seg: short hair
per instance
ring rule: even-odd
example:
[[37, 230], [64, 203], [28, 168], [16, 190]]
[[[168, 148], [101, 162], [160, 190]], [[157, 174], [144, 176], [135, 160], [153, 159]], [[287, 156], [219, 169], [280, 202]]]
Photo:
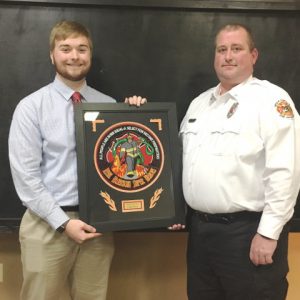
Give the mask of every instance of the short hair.
[[76, 37], [81, 36], [85, 36], [88, 40], [91, 51], [91, 53], [93, 49], [93, 45], [90, 32], [89, 31], [85, 26], [77, 22], [73, 21], [69, 21], [63, 20], [54, 25], [50, 33], [49, 42], [50, 47], [50, 51], [53, 51], [55, 47], [55, 43], [58, 39], [58, 41], [64, 40], [72, 36]]
[[223, 31], [234, 31], [240, 29], [244, 29], [246, 32], [248, 39], [248, 43], [250, 51], [251, 51], [256, 48], [254, 38], [250, 28], [242, 24], [241, 24], [235, 23], [237, 24], [229, 24], [222, 26], [219, 30], [216, 35], [215, 41], [215, 45], [216, 45], [216, 41], [219, 34]]

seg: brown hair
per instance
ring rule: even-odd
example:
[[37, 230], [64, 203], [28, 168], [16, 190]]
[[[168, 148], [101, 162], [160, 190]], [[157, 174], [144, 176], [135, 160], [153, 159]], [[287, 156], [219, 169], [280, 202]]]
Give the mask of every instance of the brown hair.
[[251, 51], [256, 48], [255, 45], [254, 39], [253, 35], [251, 31], [247, 26], [240, 24], [227, 24], [220, 28], [216, 35], [215, 42], [215, 46], [217, 38], [221, 31], [234, 31], [239, 29], [243, 29], [246, 31], [248, 38], [248, 43], [250, 51]]
[[92, 52], [93, 46], [93, 45], [90, 33], [86, 27], [79, 23], [74, 21], [64, 21], [66, 20], [59, 22], [52, 28], [49, 39], [50, 51], [54, 51], [53, 50], [55, 46], [55, 42], [58, 40], [64, 40], [71, 36], [77, 37], [79, 36], [83, 36], [87, 38], [88, 39], [91, 52]]

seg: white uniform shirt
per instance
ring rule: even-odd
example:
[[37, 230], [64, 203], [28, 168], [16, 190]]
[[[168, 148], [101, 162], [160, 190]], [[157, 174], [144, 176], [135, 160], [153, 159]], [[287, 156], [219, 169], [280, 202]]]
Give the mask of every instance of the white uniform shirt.
[[[196, 98], [191, 104], [181, 124], [180, 130], [183, 146], [183, 189], [185, 198], [189, 206], [196, 210], [209, 213], [226, 213], [242, 211], [264, 211], [258, 229], [258, 233], [277, 240], [283, 227], [292, 216], [300, 184], [300, 118], [289, 95], [281, 88], [269, 82], [256, 79], [251, 77], [222, 96], [218, 96], [219, 86], [208, 90]], [[279, 106], [283, 103], [283, 111]]]

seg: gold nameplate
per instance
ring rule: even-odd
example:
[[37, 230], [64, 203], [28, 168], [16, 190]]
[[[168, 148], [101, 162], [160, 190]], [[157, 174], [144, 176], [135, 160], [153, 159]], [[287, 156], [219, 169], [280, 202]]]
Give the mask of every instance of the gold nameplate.
[[144, 211], [144, 200], [142, 199], [138, 200], [123, 200], [122, 203], [122, 212], [126, 213], [127, 212], [131, 212]]

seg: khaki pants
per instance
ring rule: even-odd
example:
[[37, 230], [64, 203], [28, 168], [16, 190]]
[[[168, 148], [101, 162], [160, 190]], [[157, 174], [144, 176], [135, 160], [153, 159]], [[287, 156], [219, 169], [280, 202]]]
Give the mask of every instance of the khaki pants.
[[[76, 300], [105, 300], [106, 296], [109, 272], [114, 250], [113, 239], [112, 234], [103, 234], [103, 236], [87, 241], [80, 245], [71, 240], [64, 234], [59, 233], [54, 230], [43, 220], [34, 214], [27, 210], [23, 216], [20, 229], [21, 256], [23, 268], [23, 284], [21, 294], [21, 300], [58, 300], [64, 287], [68, 286], [71, 299]], [[78, 218], [78, 213], [74, 212], [67, 212], [70, 218]]]

